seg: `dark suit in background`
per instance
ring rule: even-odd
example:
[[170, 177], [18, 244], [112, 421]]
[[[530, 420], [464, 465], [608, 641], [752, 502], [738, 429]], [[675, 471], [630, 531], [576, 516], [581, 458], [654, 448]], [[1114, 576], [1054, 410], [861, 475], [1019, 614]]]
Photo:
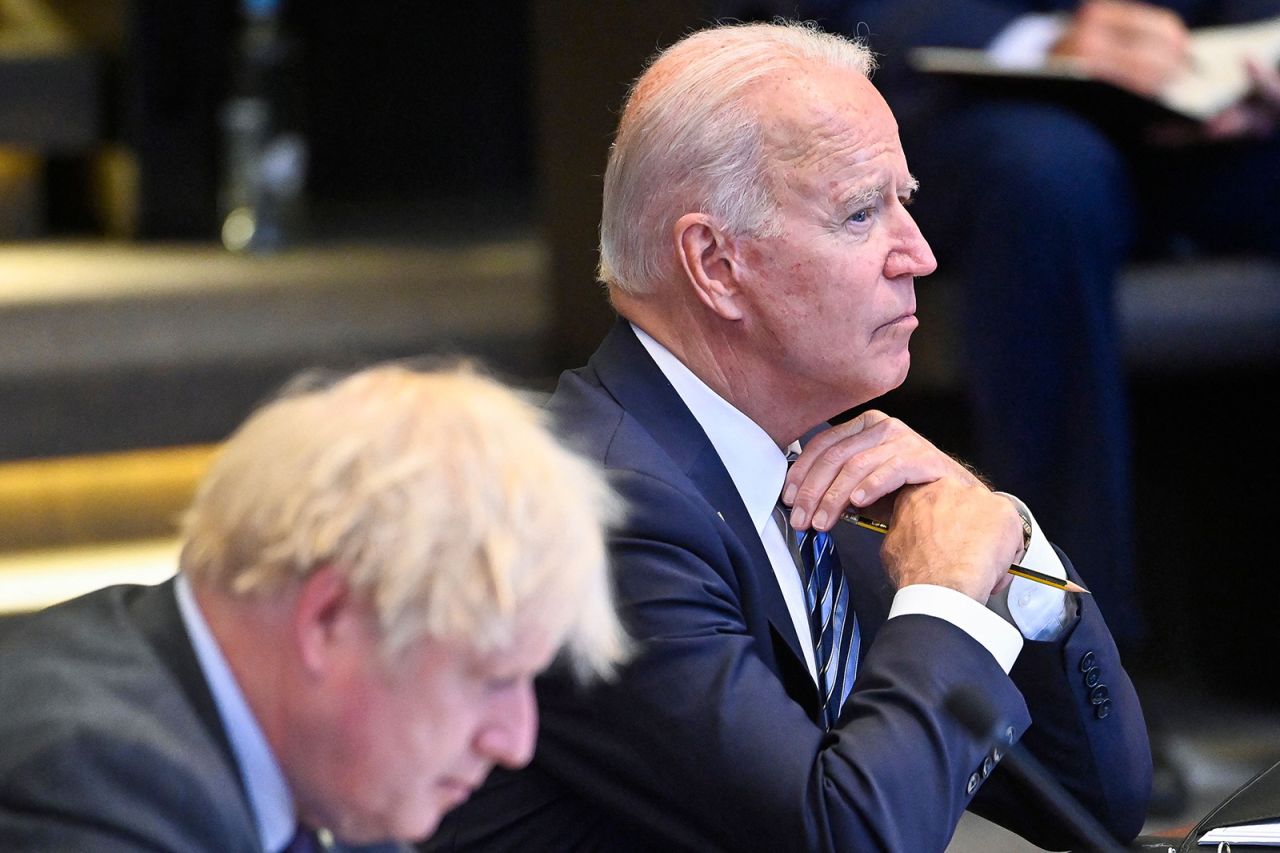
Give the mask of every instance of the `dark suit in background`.
[[[171, 581], [157, 587], [121, 586], [107, 588], [27, 618], [0, 650], [0, 850], [48, 853], [59, 851], [208, 851], [214, 853], [262, 853], [262, 845], [227, 738], [178, 612]], [[360, 848], [391, 851], [398, 847]]]
[[[1131, 116], [1104, 115], [1048, 98], [1039, 101], [1024, 88], [1015, 97], [910, 71], [906, 53], [914, 46], [947, 46], [982, 49], [1021, 14], [1073, 11], [1076, 0], [817, 0], [799, 4], [798, 13], [832, 30], [865, 37], [882, 64], [873, 79], [899, 119], [904, 150], [924, 189], [913, 212], [940, 258], [942, 273], [963, 278], [963, 327], [979, 466], [993, 482], [1025, 499], [1077, 563], [1087, 568], [1091, 588], [1112, 622], [1118, 640], [1137, 642], [1142, 634], [1135, 591], [1128, 412], [1113, 294], [1117, 270], [1138, 251], [1280, 252], [1280, 138], [1163, 148], [1145, 144]], [[1280, 14], [1278, 0], [1157, 0], [1193, 27], [1252, 21]]]
[[[1139, 704], [1096, 605], [1082, 596], [1080, 620], [1056, 643], [1027, 642], [1009, 677], [979, 643], [950, 623], [924, 615], [885, 619], [892, 595], [878, 553], [880, 537], [843, 524], [835, 532], [863, 634], [858, 680], [836, 729], [823, 731], [815, 690], [765, 551], [738, 493], [707, 436], [625, 322], [619, 322], [585, 369], [564, 374], [549, 406], [564, 429], [589, 456], [601, 462], [632, 510], [612, 541], [620, 610], [646, 650], [617, 685], [585, 694], [559, 675], [540, 680], [541, 733], [534, 762], [518, 774], [497, 771], [470, 801], [447, 817], [426, 850], [529, 851], [604, 850], [941, 850], [974, 793], [973, 809], [1047, 846], [1068, 844], [1042, 810], [1015, 794], [988, 750], [964, 732], [941, 707], [948, 691], [964, 684], [985, 693], [1026, 744], [1117, 833], [1133, 836], [1140, 828], [1150, 778], [1146, 736]], [[1095, 703], [1083, 672], [1093, 667], [1110, 694], [1105, 712]], [[905, 800], [919, 805], [915, 819], [903, 820], [891, 807]]]

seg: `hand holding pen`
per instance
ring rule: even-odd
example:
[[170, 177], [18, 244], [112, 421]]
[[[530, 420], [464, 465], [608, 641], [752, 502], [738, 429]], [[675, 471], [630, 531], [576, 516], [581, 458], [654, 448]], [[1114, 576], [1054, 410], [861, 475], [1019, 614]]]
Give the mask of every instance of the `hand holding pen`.
[[[1010, 565], [1007, 571], [1009, 575], [1022, 578], [1058, 589], [1078, 593], [1091, 594], [1089, 590], [1067, 579], [1062, 579], [1027, 568], [1014, 563]], [[846, 511], [840, 516], [840, 521], [853, 524], [862, 528], [885, 535], [890, 531], [887, 524], [869, 518], [852, 511]]]
[[[1010, 500], [995, 494], [966, 467], [942, 452], [898, 420], [872, 410], [813, 436], [787, 473], [782, 500], [792, 507], [791, 524], [797, 529], [815, 528], [829, 530], [841, 517], [887, 535], [882, 554], [890, 580], [898, 587], [921, 582], [949, 587], [982, 602], [1009, 582], [1008, 569], [1022, 549], [1022, 523]], [[1048, 577], [1018, 567], [1020, 574], [1042, 584]], [[892, 520], [893, 534], [887, 525], [870, 520], [878, 517]], [[1066, 583], [1055, 581], [1049, 585], [1068, 590]]]

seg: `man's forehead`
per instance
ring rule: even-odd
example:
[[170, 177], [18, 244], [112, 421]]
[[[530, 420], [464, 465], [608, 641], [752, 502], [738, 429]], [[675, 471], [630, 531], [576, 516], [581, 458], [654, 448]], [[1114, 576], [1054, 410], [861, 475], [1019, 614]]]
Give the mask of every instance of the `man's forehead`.
[[553, 629], [532, 618], [519, 619], [503, 633], [503, 639], [490, 643], [477, 644], [474, 638], [465, 635], [450, 637], [423, 637], [422, 646], [434, 646], [436, 652], [450, 655], [468, 669], [479, 674], [489, 676], [500, 673], [532, 671], [543, 668], [563, 638], [563, 630], [558, 626]]
[[801, 163], [813, 157], [822, 157], [824, 149], [852, 154], [861, 148], [878, 145], [888, 135], [896, 139], [896, 124], [879, 94], [864, 76], [844, 69], [818, 69], [780, 74], [763, 81], [754, 94], [763, 133], [773, 159], [783, 163]]

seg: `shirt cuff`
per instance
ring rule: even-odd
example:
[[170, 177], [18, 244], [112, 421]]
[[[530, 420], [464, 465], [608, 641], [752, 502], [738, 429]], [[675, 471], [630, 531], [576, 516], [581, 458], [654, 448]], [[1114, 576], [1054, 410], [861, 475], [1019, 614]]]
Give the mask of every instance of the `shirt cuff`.
[[1065, 31], [1069, 20], [1068, 16], [1059, 14], [1028, 14], [1019, 17], [1003, 29], [987, 47], [986, 54], [992, 64], [1005, 68], [1036, 68], [1043, 65], [1051, 49]]
[[[994, 612], [1010, 620], [1027, 640], [1055, 641], [1075, 618], [1075, 603], [1064, 591], [1016, 576], [1005, 590], [992, 597], [988, 605]], [[1032, 529], [1030, 542], [1020, 563], [1023, 567], [1058, 578], [1067, 578], [1066, 571], [1057, 553], [1039, 528], [1032, 513], [1017, 497], [1006, 493], [998, 492], [1014, 503], [1022, 516], [1030, 522]]]
[[901, 588], [896, 594], [891, 605], [888, 618], [906, 615], [928, 615], [947, 621], [964, 631], [988, 650], [1007, 675], [1022, 649], [1023, 638], [1018, 629], [983, 605], [959, 591], [933, 584], [913, 584]]

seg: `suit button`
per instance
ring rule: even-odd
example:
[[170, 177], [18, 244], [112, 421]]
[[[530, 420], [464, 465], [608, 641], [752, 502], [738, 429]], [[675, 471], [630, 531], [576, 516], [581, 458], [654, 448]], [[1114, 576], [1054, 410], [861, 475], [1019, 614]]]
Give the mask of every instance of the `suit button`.
[[1105, 684], [1099, 684], [1091, 690], [1089, 695], [1091, 704], [1100, 705], [1105, 702], [1109, 702], [1109, 690]]
[[982, 776], [984, 779], [989, 776], [993, 769], [995, 764], [995, 760], [992, 756], [988, 756], [983, 762], [981, 772]]
[[978, 773], [974, 772], [969, 778], [966, 787], [966, 793], [971, 796], [976, 790], [981, 781]]
[[1096, 667], [1096, 654], [1092, 651], [1088, 651], [1080, 658], [1079, 667], [1082, 672], [1086, 672], [1090, 669]]
[[1111, 711], [1112, 706], [1112, 702], [1110, 699], [1106, 699], [1095, 706], [1095, 713], [1097, 720], [1105, 719]]
[[1084, 682], [1087, 687], [1092, 688], [1096, 686], [1100, 683], [1100, 669], [1096, 666], [1086, 671], [1084, 675]]

